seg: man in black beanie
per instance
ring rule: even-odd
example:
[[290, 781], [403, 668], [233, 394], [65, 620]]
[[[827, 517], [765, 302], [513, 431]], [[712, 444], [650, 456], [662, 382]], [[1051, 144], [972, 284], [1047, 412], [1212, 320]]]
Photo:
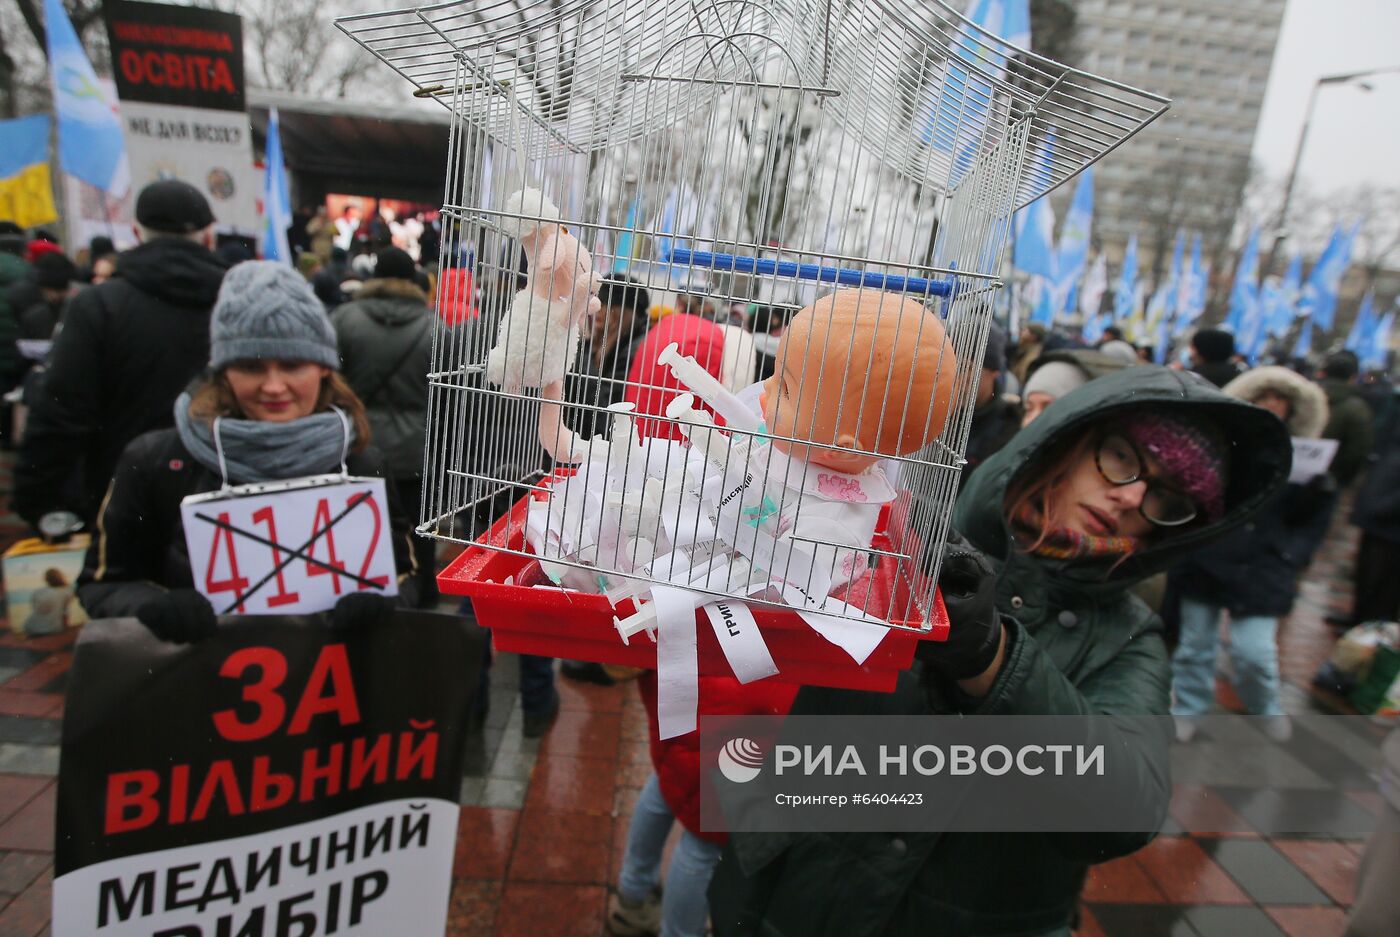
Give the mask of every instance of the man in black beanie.
[[27, 340], [47, 340], [52, 338], [62, 318], [65, 306], [75, 291], [80, 272], [75, 264], [62, 252], [51, 252], [38, 257], [33, 264], [35, 280], [41, 296], [41, 300], [19, 313], [19, 338]]
[[1219, 387], [1223, 387], [1240, 374], [1240, 369], [1232, 359], [1236, 351], [1233, 333], [1219, 329], [1202, 329], [1197, 331], [1191, 339], [1190, 352], [1192, 363], [1192, 370]]
[[227, 266], [212, 254], [214, 216], [206, 199], [196, 188], [178, 180], [160, 180], [141, 189], [135, 204], [137, 247], [118, 255], [116, 277], [73, 296], [52, 351], [49, 369], [33, 405], [14, 475], [14, 509], [36, 528], [47, 514], [55, 528], [71, 514], [87, 525], [92, 522], [111, 479], [116, 460], [129, 441], [146, 431], [173, 426], [173, 402], [209, 360], [209, 315]]

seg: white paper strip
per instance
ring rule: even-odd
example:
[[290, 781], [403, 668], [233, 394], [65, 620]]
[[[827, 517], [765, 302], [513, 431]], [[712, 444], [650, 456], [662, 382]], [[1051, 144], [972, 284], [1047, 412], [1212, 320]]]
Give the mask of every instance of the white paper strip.
[[659, 735], [662, 740], [694, 732], [697, 726], [698, 692], [698, 659], [695, 620], [695, 592], [653, 583], [651, 588], [657, 625], [658, 720]]
[[755, 620], [747, 605], [737, 603], [714, 603], [704, 606], [704, 611], [709, 619], [725, 657], [739, 682], [745, 684], [779, 673]]

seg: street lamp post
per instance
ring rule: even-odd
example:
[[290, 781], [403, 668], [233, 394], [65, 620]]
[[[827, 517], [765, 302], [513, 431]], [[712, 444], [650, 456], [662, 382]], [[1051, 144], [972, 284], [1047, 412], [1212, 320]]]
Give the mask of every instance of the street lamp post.
[[[1278, 253], [1287, 235], [1286, 222], [1301, 160], [1310, 128], [1318, 92], [1324, 85], [1346, 84], [1374, 75], [1400, 71], [1400, 65], [1382, 68], [1318, 77], [1310, 92], [1304, 120], [1286, 182], [1281, 206], [1277, 217], [1274, 240], [1266, 263], [1260, 270], [1261, 279], [1272, 271]], [[1356, 87], [1369, 92], [1373, 86], [1361, 81]]]

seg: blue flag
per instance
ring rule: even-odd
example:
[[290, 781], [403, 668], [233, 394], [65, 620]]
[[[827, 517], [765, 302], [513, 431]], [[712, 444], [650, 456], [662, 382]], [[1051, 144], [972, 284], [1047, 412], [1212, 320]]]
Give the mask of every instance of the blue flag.
[[293, 260], [286, 233], [292, 221], [288, 184], [280, 137], [279, 111], [275, 107], [270, 109], [264, 160], [265, 168], [263, 194], [264, 229], [263, 234], [263, 259], [291, 264]]
[[1208, 269], [1203, 265], [1201, 256], [1202, 240], [1198, 233], [1193, 236], [1189, 265], [1184, 274], [1185, 278], [1178, 291], [1175, 313], [1177, 334], [1196, 321], [1205, 311], [1208, 288]]
[[1363, 298], [1352, 326], [1343, 347], [1361, 357], [1369, 351], [1372, 336], [1377, 326], [1373, 305], [1374, 301], [1374, 289], [1367, 292]]
[[1048, 330], [1053, 328], [1057, 311], [1059, 307], [1056, 290], [1052, 281], [1047, 278], [1036, 275], [1032, 279], [1028, 293], [1032, 298], [1033, 308], [1029, 322], [1043, 324]]
[[1090, 243], [1094, 193], [1093, 167], [1089, 166], [1081, 173], [1077, 182], [1072, 202], [1065, 219], [1058, 243], [1057, 258], [1057, 291], [1063, 298], [1062, 308], [1068, 313], [1076, 310], [1079, 284], [1084, 274]]
[[1301, 286], [1301, 255], [1295, 253], [1283, 278], [1269, 300], [1263, 300], [1266, 329], [1269, 336], [1276, 338], [1283, 338], [1291, 328], [1297, 316], [1297, 309]]
[[952, 44], [952, 54], [942, 69], [934, 71], [929, 82], [929, 96], [921, 119], [916, 119], [917, 133], [922, 142], [954, 157], [948, 186], [954, 187], [975, 161], [994, 94], [992, 85], [986, 76], [999, 81], [1005, 74], [1007, 56], [998, 48], [984, 46], [982, 30], [1021, 48], [1029, 49], [1031, 44], [1029, 0], [970, 0], [964, 14], [970, 25], [961, 25]]
[[[1054, 241], [1054, 211], [1047, 197], [1036, 200], [1017, 213], [1015, 219], [1015, 238], [1013, 250], [1013, 268], [1032, 275], [1046, 278], [1053, 284], [1057, 279], [1057, 260]], [[1032, 164], [1048, 174], [1055, 138], [1052, 131], [1038, 148]]]
[[1392, 333], [1396, 316], [1396, 310], [1392, 309], [1385, 314], [1372, 332], [1366, 353], [1361, 359], [1362, 367], [1367, 370], [1384, 370], [1387, 366], [1391, 348]]
[[612, 273], [625, 273], [630, 267], [632, 262], [635, 258], [634, 240], [641, 210], [640, 195], [638, 195], [629, 207], [623, 230], [617, 237], [615, 248], [615, 255]]
[[1056, 259], [1053, 241], [1054, 214], [1048, 198], [1043, 197], [1034, 201], [1023, 210], [1024, 219], [1017, 237], [1013, 254], [1013, 267], [1023, 272], [1044, 277], [1054, 283], [1057, 275]]
[[1299, 303], [1299, 314], [1310, 319], [1315, 327], [1323, 331], [1329, 331], [1333, 325], [1340, 282], [1349, 263], [1353, 243], [1359, 228], [1359, 223], [1346, 233], [1339, 224], [1335, 229], [1327, 246], [1310, 272]]
[[1298, 359], [1307, 359], [1311, 353], [1311, 346], [1313, 326], [1312, 319], [1305, 317], [1302, 321], [1302, 326], [1293, 351], [1293, 358]]
[[1137, 290], [1137, 235], [1133, 234], [1126, 247], [1118, 285], [1115, 293], [1113, 312], [1115, 321], [1121, 321], [1132, 315], [1135, 310]]
[[1239, 336], [1256, 314], [1258, 303], [1258, 265], [1259, 229], [1255, 228], [1251, 232], [1238, 261], [1230, 297], [1230, 309], [1222, 328]]
[[124, 195], [130, 184], [122, 125], [116, 104], [105, 94], [60, 0], [45, 0], [45, 17], [54, 106], [58, 121], [59, 159], [63, 171], [115, 196]]

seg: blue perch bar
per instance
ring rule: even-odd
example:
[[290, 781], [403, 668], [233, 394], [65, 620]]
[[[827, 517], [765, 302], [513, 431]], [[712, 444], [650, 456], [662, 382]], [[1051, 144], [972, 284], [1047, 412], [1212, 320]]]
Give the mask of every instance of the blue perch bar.
[[954, 279], [934, 280], [918, 277], [905, 277], [809, 263], [803, 263], [679, 248], [673, 248], [668, 261], [674, 265], [733, 272], [812, 280], [856, 287], [865, 287], [919, 295], [947, 297], [954, 292]]

